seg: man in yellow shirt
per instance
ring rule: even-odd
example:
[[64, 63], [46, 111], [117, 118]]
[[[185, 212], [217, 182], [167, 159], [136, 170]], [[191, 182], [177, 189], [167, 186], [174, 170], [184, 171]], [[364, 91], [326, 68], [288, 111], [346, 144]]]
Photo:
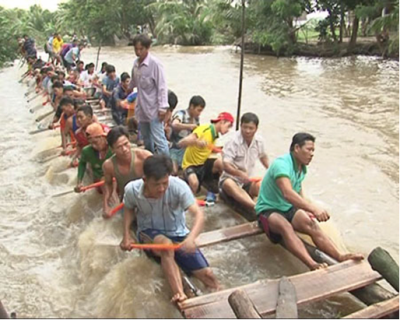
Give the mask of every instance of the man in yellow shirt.
[[57, 61], [56, 64], [61, 64], [61, 58], [60, 54], [62, 47], [64, 43], [59, 33], [55, 33], [54, 36], [52, 45], [53, 47], [53, 54]]
[[234, 121], [233, 116], [229, 113], [223, 112], [215, 119], [211, 120], [211, 124], [202, 125], [198, 127], [188, 136], [181, 140], [177, 145], [181, 148], [186, 148], [183, 159], [182, 166], [184, 172], [185, 178], [194, 194], [197, 193], [201, 184], [206, 178], [211, 177], [215, 174], [220, 174], [222, 171], [222, 159], [208, 159], [214, 146], [214, 143], [219, 134], [223, 135], [227, 133], [232, 126]]

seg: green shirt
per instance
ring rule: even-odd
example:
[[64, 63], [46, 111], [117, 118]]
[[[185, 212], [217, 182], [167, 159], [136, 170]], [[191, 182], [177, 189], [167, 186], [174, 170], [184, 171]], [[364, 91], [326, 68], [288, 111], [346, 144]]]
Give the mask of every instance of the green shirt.
[[99, 152], [94, 149], [91, 145], [87, 145], [89, 146], [84, 147], [82, 151], [79, 163], [78, 170], [78, 181], [82, 181], [86, 170], [87, 162], [91, 165], [94, 180], [100, 180], [103, 176], [102, 164], [109, 158], [114, 154], [109, 147], [105, 159], [99, 159]]
[[286, 200], [276, 183], [276, 179], [283, 177], [286, 177], [290, 179], [292, 187], [295, 192], [300, 193], [302, 186], [302, 182], [304, 179], [307, 172], [306, 166], [302, 165], [302, 169], [299, 173], [297, 163], [291, 153], [288, 153], [275, 159], [267, 171], [262, 181], [257, 202], [255, 209], [257, 214], [259, 214], [265, 210], [276, 209], [283, 212], [289, 211], [293, 205]]

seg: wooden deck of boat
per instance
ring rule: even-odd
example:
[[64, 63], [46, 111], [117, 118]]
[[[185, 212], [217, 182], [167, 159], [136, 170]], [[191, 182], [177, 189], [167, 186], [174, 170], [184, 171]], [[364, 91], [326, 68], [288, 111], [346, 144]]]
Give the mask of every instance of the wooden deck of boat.
[[263, 232], [258, 226], [258, 222], [251, 222], [231, 227], [220, 229], [200, 234], [196, 242], [199, 247], [204, 247], [219, 243], [225, 242], [229, 241], [243, 238], [259, 234]]
[[[371, 269], [370, 265], [367, 262], [348, 261], [320, 270], [305, 273], [289, 277], [296, 289], [297, 295], [297, 304], [300, 305], [311, 302], [324, 299], [336, 294], [360, 288], [375, 282], [382, 278], [379, 274]], [[182, 314], [187, 318], [236, 318], [228, 302], [228, 298], [231, 293], [239, 288], [246, 291], [259, 313], [264, 316], [275, 312], [278, 296], [278, 289], [279, 279], [264, 279], [251, 284], [245, 285], [238, 288], [233, 288], [189, 299], [185, 301], [178, 306]]]

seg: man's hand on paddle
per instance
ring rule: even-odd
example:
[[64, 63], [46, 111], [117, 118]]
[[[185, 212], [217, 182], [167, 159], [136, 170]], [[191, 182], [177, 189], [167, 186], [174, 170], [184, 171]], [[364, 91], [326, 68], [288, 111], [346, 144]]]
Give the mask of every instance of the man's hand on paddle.
[[130, 237], [124, 237], [120, 244], [120, 248], [125, 251], [131, 251], [132, 249], [131, 244], [133, 244], [136, 242]]
[[246, 172], [238, 170], [240, 171], [240, 175], [237, 177], [245, 184], [249, 182], [250, 182], [250, 178]]
[[330, 216], [326, 210], [315, 205], [314, 204], [315, 209], [312, 212], [319, 222], [324, 222], [328, 220], [329, 220]]
[[188, 236], [182, 243], [181, 249], [185, 252], [190, 253], [194, 253], [196, 250], [196, 245], [194, 239], [191, 238], [193, 237]]
[[83, 186], [82, 183], [78, 183], [74, 189], [74, 190], [76, 193], [80, 193], [83, 191], [81, 190]]

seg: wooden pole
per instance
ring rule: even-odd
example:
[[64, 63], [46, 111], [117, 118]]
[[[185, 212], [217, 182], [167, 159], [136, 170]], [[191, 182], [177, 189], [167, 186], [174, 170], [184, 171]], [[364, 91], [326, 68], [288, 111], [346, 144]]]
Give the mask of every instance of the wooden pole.
[[245, 40], [245, 0], [242, 0], [242, 30], [241, 49], [241, 53], [240, 72], [239, 87], [238, 104], [237, 111], [236, 126], [236, 130], [240, 129], [239, 128], [241, 108], [242, 90], [243, 74], [244, 54]]
[[253, 303], [250, 299], [245, 291], [240, 289], [235, 291], [228, 297], [228, 301], [235, 314], [238, 319], [261, 319], [260, 315], [255, 308]]
[[96, 62], [95, 69], [97, 72], [97, 69], [99, 58], [101, 48], [102, 44], [102, 41], [100, 40], [99, 46], [98, 48]]
[[9, 318], [8, 314], [5, 309], [1, 301], [0, 302], [0, 319], [7, 319]]
[[279, 283], [279, 293], [277, 302], [276, 313], [276, 319], [298, 319], [297, 300], [296, 289], [289, 279], [286, 277], [282, 277]]
[[379, 319], [387, 316], [394, 313], [399, 310], [399, 297], [397, 296], [393, 298], [370, 306], [366, 308], [360, 310], [343, 318], [350, 319]]
[[371, 265], [372, 269], [380, 273], [385, 280], [399, 293], [399, 267], [398, 265], [388, 252], [380, 247], [377, 247], [372, 251], [368, 257], [368, 260]]

